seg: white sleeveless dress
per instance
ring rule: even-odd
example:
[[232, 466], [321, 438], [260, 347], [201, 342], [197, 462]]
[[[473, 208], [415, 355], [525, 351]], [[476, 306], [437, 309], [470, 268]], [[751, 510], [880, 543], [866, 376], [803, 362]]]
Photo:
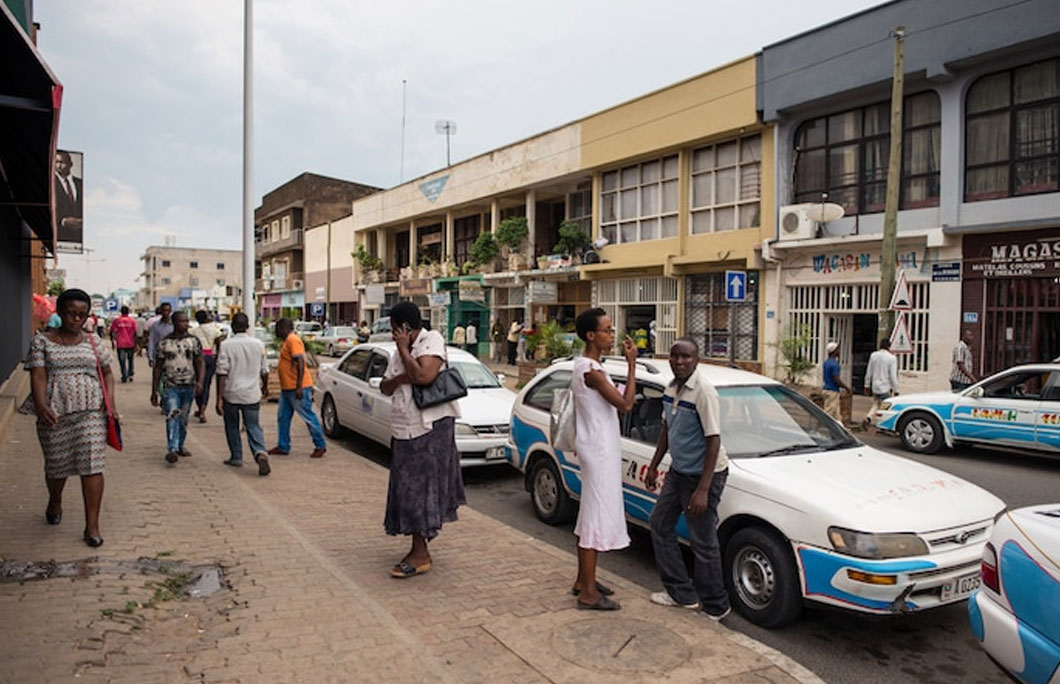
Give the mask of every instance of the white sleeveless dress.
[[585, 374], [591, 370], [603, 370], [600, 363], [586, 357], [577, 357], [574, 362], [574, 369], [571, 386], [575, 402], [576, 424], [575, 448], [581, 471], [582, 485], [580, 507], [574, 534], [579, 538], [578, 547], [603, 551], [625, 548], [630, 544], [624, 512], [622, 481], [622, 461], [619, 418], [617, 410], [597, 391], [585, 385]]

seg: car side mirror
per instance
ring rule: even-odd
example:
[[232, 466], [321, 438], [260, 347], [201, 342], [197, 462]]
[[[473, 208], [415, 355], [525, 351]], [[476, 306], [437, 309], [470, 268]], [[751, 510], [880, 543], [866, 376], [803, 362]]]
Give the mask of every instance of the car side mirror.
[[382, 377], [374, 377], [369, 379], [369, 386], [374, 389], [380, 389], [382, 381]]
[[983, 398], [984, 392], [982, 387], [975, 387], [969, 392], [968, 396], [974, 399], [978, 399]]
[[498, 381], [502, 384], [506, 381], [506, 375], [503, 373], [498, 373], [496, 377], [497, 377]]

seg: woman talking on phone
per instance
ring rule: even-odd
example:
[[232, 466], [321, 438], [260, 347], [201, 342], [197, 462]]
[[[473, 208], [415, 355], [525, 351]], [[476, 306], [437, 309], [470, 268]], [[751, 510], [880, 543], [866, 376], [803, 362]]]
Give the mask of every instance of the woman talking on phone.
[[413, 386], [427, 386], [434, 382], [446, 361], [445, 340], [439, 332], [424, 329], [419, 308], [413, 302], [399, 302], [390, 311], [392, 334], [397, 350], [390, 360], [381, 385], [381, 391], [391, 398], [392, 455], [384, 526], [387, 534], [412, 536], [411, 548], [401, 561], [389, 571], [394, 578], [406, 578], [429, 571], [432, 563], [427, 543], [438, 535], [443, 523], [457, 521], [457, 509], [465, 500], [458, 453], [455, 441], [455, 418], [460, 416], [458, 404], [455, 400], [420, 409], [413, 399]]
[[575, 448], [581, 472], [582, 489], [579, 512], [574, 532], [577, 538], [578, 575], [571, 593], [578, 597], [578, 609], [619, 610], [620, 604], [610, 598], [612, 590], [596, 581], [597, 552], [626, 548], [630, 542], [626, 526], [622, 490], [622, 458], [618, 412], [629, 413], [635, 404], [635, 378], [637, 349], [629, 335], [623, 340], [622, 349], [628, 364], [627, 382], [623, 391], [619, 390], [601, 364], [601, 357], [613, 348], [615, 332], [610, 318], [603, 308], [592, 308], [581, 313], [576, 320], [577, 335], [586, 343], [583, 355], [575, 358], [571, 387], [575, 404]]

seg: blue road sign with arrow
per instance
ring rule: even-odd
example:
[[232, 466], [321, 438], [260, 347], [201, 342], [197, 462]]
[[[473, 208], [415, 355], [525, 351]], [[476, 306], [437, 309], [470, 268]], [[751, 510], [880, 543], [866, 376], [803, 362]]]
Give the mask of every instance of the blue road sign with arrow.
[[733, 302], [745, 302], [747, 294], [747, 275], [746, 271], [730, 271], [725, 271], [726, 295], [726, 300]]

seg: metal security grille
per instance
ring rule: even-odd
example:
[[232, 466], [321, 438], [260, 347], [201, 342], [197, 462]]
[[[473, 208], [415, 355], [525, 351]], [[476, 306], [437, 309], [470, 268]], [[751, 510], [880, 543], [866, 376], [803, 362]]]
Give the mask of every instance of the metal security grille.
[[1060, 353], [1060, 278], [1019, 278], [987, 281], [983, 337], [983, 375], [990, 374], [1018, 364], [1050, 361]]
[[593, 285], [593, 304], [604, 309], [611, 318], [616, 330], [626, 330], [627, 326], [625, 307], [649, 304], [655, 306], [656, 336], [656, 350], [668, 350], [676, 338], [677, 326], [677, 300], [678, 280], [667, 277], [644, 277], [596, 281]]
[[749, 272], [746, 301], [742, 303], [726, 302], [724, 272], [686, 277], [686, 335], [698, 341], [703, 357], [756, 360], [758, 356], [758, 325], [757, 274]]

